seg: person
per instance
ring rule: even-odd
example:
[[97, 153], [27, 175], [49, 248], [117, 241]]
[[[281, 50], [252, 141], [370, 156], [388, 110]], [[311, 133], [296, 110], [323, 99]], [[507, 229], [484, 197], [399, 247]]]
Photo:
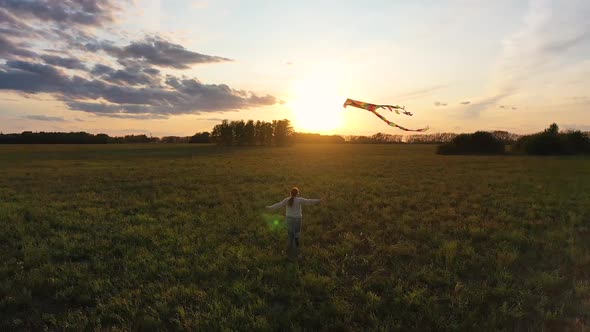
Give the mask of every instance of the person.
[[299, 189], [295, 187], [291, 189], [290, 196], [275, 204], [265, 207], [268, 209], [277, 209], [282, 207], [286, 207], [286, 221], [288, 232], [288, 250], [287, 252], [289, 256], [297, 256], [299, 252], [300, 238], [302, 219], [302, 205], [310, 205], [319, 203], [321, 199], [309, 199], [301, 197], [298, 197], [299, 193]]

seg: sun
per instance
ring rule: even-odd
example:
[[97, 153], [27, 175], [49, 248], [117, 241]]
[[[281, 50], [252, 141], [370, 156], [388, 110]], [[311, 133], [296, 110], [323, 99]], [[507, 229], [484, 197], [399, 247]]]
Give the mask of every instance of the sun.
[[296, 81], [293, 86], [291, 100], [288, 104], [294, 116], [293, 125], [296, 131], [304, 132], [323, 133], [332, 133], [342, 125], [342, 106], [345, 99], [338, 92], [338, 82], [328, 76], [320, 75], [315, 76], [302, 79]]

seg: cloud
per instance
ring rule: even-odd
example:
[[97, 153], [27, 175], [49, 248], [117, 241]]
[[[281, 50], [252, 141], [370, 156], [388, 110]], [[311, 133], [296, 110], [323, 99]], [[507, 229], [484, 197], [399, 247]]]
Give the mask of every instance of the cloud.
[[97, 77], [109, 82], [117, 84], [142, 85], [156, 85], [160, 83], [161, 79], [159, 75], [158, 75], [160, 71], [154, 68], [149, 67], [133, 66], [126, 67], [122, 69], [117, 69], [101, 64], [96, 64], [90, 73], [94, 74]]
[[[20, 61], [9, 61], [4, 65], [0, 65], [0, 90], [15, 90], [30, 93], [54, 93], [66, 100], [67, 106], [71, 109], [95, 113], [109, 113], [182, 114], [217, 111], [229, 111], [275, 104], [277, 100], [271, 95], [259, 96], [247, 91], [235, 90], [224, 84], [204, 84], [195, 79], [182, 79], [172, 76], [168, 76], [163, 86], [136, 87], [127, 85], [112, 84], [101, 80], [91, 80], [78, 76], [70, 76], [50, 65], [32, 63]], [[104, 100], [109, 103], [82, 102], [78, 99]]]
[[499, 108], [504, 109], [508, 109], [517, 110], [518, 108], [514, 106], [504, 105], [500, 105]]
[[83, 70], [87, 68], [85, 66], [79, 59], [70, 57], [66, 58], [50, 55], [41, 55], [40, 57], [44, 62], [48, 64], [65, 68], [70, 69], [78, 69]]
[[[502, 40], [502, 47], [493, 72], [489, 92], [479, 98], [467, 107], [465, 115], [469, 117], [476, 117], [487, 108], [497, 106], [502, 109], [518, 109], [509, 105], [497, 105], [503, 99], [513, 95], [527, 97], [529, 88], [549, 87], [551, 83], [559, 82], [560, 78], [565, 78], [566, 72], [583, 72], [589, 66], [585, 63], [590, 45], [590, 2], [583, 0], [557, 1], [540, 0], [529, 0], [527, 10], [519, 27]], [[549, 83], [547, 76], [552, 77]]]
[[0, 34], [0, 56], [4, 58], [8, 58], [8, 59], [21, 57], [28, 58], [32, 58], [38, 55], [34, 52], [33, 52], [21, 47], [17, 44], [6, 38]]
[[404, 93], [397, 96], [398, 100], [407, 100], [425, 96], [430, 94], [435, 91], [442, 89], [443, 89], [449, 86], [450, 85], [446, 84], [444, 85], [436, 85]]
[[[113, 22], [117, 6], [111, 0], [60, 0], [0, 0], [0, 18], [5, 32], [12, 30], [22, 32], [8, 37], [0, 32], [0, 66], [0, 89], [24, 93], [25, 97], [45, 93], [63, 102], [68, 109], [117, 118], [150, 119], [164, 119], [175, 114], [197, 114], [205, 112], [236, 111], [271, 105], [280, 102], [274, 96], [261, 94], [232, 88], [225, 84], [206, 84], [195, 78], [162, 73], [156, 66], [178, 69], [186, 69], [195, 64], [233, 61], [228, 58], [198, 53], [158, 36], [148, 36], [136, 41], [122, 41], [118, 44], [101, 40], [95, 37], [92, 31], [100, 32]], [[93, 63], [92, 67], [85, 65], [90, 57]], [[98, 51], [105, 52], [96, 57]], [[48, 43], [52, 49], [46, 50]]]
[[97, 43], [89, 43], [84, 46], [91, 51], [102, 50], [111, 55], [121, 60], [128, 59], [133, 59], [142, 60], [150, 64], [165, 67], [169, 67], [179, 69], [187, 69], [193, 64], [228, 62], [233, 60], [223, 57], [207, 55], [187, 50], [183, 46], [169, 42], [158, 37], [147, 37], [141, 41], [136, 41], [124, 47], [119, 47], [107, 42]]
[[30, 120], [44, 121], [57, 122], [62, 122], [66, 121], [64, 118], [60, 117], [49, 116], [41, 115], [30, 115], [23, 117]]
[[584, 50], [590, 40], [590, 2], [583, 0], [572, 0], [564, 2], [541, 0], [531, 0], [521, 27], [516, 31], [503, 40], [503, 48], [496, 72], [496, 83], [499, 89], [517, 89], [523, 83], [557, 66], [557, 68], [565, 63], [572, 65], [585, 59], [576, 55], [588, 52]]
[[90, 73], [94, 75], [100, 75], [112, 73], [116, 70], [111, 67], [103, 64], [97, 63], [91, 71]]
[[590, 104], [590, 97], [586, 96], [576, 96], [568, 98], [570, 100], [577, 104]]
[[481, 112], [492, 106], [496, 105], [498, 101], [499, 101], [511, 95], [511, 91], [505, 91], [505, 92], [495, 95], [484, 98], [474, 101], [468, 105], [466, 105], [463, 115], [469, 118], [479, 117]]
[[107, 117], [111, 118], [124, 119], [145, 120], [164, 120], [169, 118], [168, 116], [159, 114], [127, 114], [105, 113], [95, 113], [96, 116]]
[[467, 105], [471, 103], [470, 101], [463, 101], [465, 102], [460, 102], [460, 104], [465, 105]]
[[439, 107], [446, 107], [447, 105], [447, 103], [444, 103], [437, 101], [434, 104], [434, 106]]
[[113, 21], [114, 17], [114, 13], [118, 8], [114, 1], [106, 0], [86, 0], [82, 1], [76, 0], [39, 0], [35, 1], [11, 0], [1, 0], [0, 7], [22, 18], [32, 18], [44, 21], [48, 21], [66, 24], [81, 25], [90, 26], [88, 25], [98, 26]]
[[0, 66], [0, 90], [12, 90], [30, 93], [45, 92], [59, 92], [68, 82], [65, 76], [58, 70], [52, 66], [28, 62], [20, 60], [11, 60]]

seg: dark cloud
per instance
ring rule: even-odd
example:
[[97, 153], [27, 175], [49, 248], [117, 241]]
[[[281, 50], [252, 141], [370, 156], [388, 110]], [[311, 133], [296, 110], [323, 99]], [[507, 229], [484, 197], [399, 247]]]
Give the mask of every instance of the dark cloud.
[[25, 119], [41, 121], [60, 122], [62, 122], [67, 121], [63, 118], [59, 117], [48, 116], [42, 115], [31, 115], [23, 117], [25, 118]]
[[[146, 37], [142, 40], [129, 42], [124, 46], [98, 40], [93, 34], [96, 28], [101, 28], [113, 21], [117, 7], [112, 0], [0, 0], [0, 90], [21, 91], [26, 98], [41, 93], [51, 94], [55, 98], [64, 102], [69, 109], [118, 118], [151, 119], [162, 119], [175, 114], [196, 114], [204, 112], [233, 111], [276, 104], [278, 100], [274, 97], [231, 88], [224, 84], [206, 84], [194, 78], [165, 75], [153, 66], [183, 69], [195, 64], [233, 61], [231, 59], [194, 52], [160, 37]], [[93, 58], [93, 66], [84, 64], [87, 58]]]
[[[126, 85], [113, 84], [96, 79], [91, 80], [78, 76], [68, 76], [63, 72], [50, 65], [31, 63], [23, 61], [8, 61], [6, 65], [0, 66], [0, 89], [21, 91], [29, 93], [53, 93], [65, 100], [69, 108], [93, 113], [168, 114], [179, 114], [218, 111], [228, 111], [275, 104], [277, 99], [272, 96], [258, 96], [250, 92], [232, 89], [224, 84], [204, 84], [195, 79], [182, 79], [172, 76], [168, 76], [164, 86], [157, 86], [137, 87]], [[104, 100], [110, 104], [79, 101], [81, 99]], [[117, 71], [109, 73], [116, 75]]]
[[465, 102], [461, 102], [460, 104], [465, 105], [467, 105], [471, 103], [470, 101], [463, 101]]
[[121, 119], [147, 120], [164, 120], [169, 118], [168, 116], [159, 114], [136, 114], [114, 113], [96, 113], [94, 114], [101, 117], [105, 117]]
[[91, 69], [91, 74], [98, 75], [108, 74], [113, 72], [116, 70], [111, 67], [106, 65], [100, 64], [96, 64], [92, 70]]
[[154, 76], [159, 74], [160, 72], [161, 71], [155, 68], [149, 67], [147, 68], [143, 68], [143, 72], [149, 75], [150, 75]]
[[159, 78], [155, 78], [142, 72], [122, 70], [117, 70], [103, 77], [107, 81], [118, 84], [143, 85], [151, 85], [159, 83]]
[[59, 23], [88, 26], [99, 26], [105, 23], [112, 22], [114, 18], [113, 14], [117, 8], [115, 2], [107, 0], [0, 0], [0, 7], [20, 18], [32, 18], [44, 21]]
[[162, 81], [159, 75], [159, 70], [149, 67], [145, 68], [139, 67], [129, 67], [122, 69], [117, 69], [101, 64], [96, 64], [91, 72], [96, 78], [100, 78], [106, 81], [117, 84], [142, 85], [154, 86], [159, 84]]
[[144, 61], [150, 64], [165, 67], [169, 67], [179, 69], [186, 69], [193, 64], [212, 63], [234, 61], [227, 58], [216, 56], [207, 55], [187, 50], [183, 46], [169, 42], [158, 37], [148, 37], [141, 41], [137, 41], [123, 47], [119, 47], [107, 42], [95, 43], [86, 43], [85, 48], [93, 53], [101, 49], [108, 54], [121, 60], [130, 59], [135, 59]]
[[15, 90], [29, 93], [48, 92], [58, 92], [69, 83], [60, 71], [51, 66], [18, 60], [6, 61], [6, 65], [0, 66], [0, 90]]
[[434, 104], [435, 106], [440, 107], [446, 107], [447, 105], [447, 103], [444, 103], [437, 101]]
[[37, 54], [22, 47], [0, 34], [0, 56], [4, 58], [8, 58], [9, 59], [22, 57], [25, 58], [33, 58], [37, 56]]
[[87, 68], [85, 66], [79, 59], [70, 57], [66, 58], [57, 56], [49, 55], [43, 55], [39, 57], [47, 64], [61, 67], [69, 69], [76, 69], [83, 70]]

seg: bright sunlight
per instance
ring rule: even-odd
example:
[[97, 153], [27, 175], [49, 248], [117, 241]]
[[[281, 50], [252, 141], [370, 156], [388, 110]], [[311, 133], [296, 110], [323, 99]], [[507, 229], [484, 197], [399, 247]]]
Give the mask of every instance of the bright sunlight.
[[342, 125], [342, 119], [343, 111], [342, 104], [346, 98], [338, 93], [338, 82], [331, 75], [314, 75], [314, 76], [299, 80], [294, 83], [292, 90], [292, 101], [288, 103], [293, 115], [293, 124], [296, 131], [320, 133], [331, 133]]

